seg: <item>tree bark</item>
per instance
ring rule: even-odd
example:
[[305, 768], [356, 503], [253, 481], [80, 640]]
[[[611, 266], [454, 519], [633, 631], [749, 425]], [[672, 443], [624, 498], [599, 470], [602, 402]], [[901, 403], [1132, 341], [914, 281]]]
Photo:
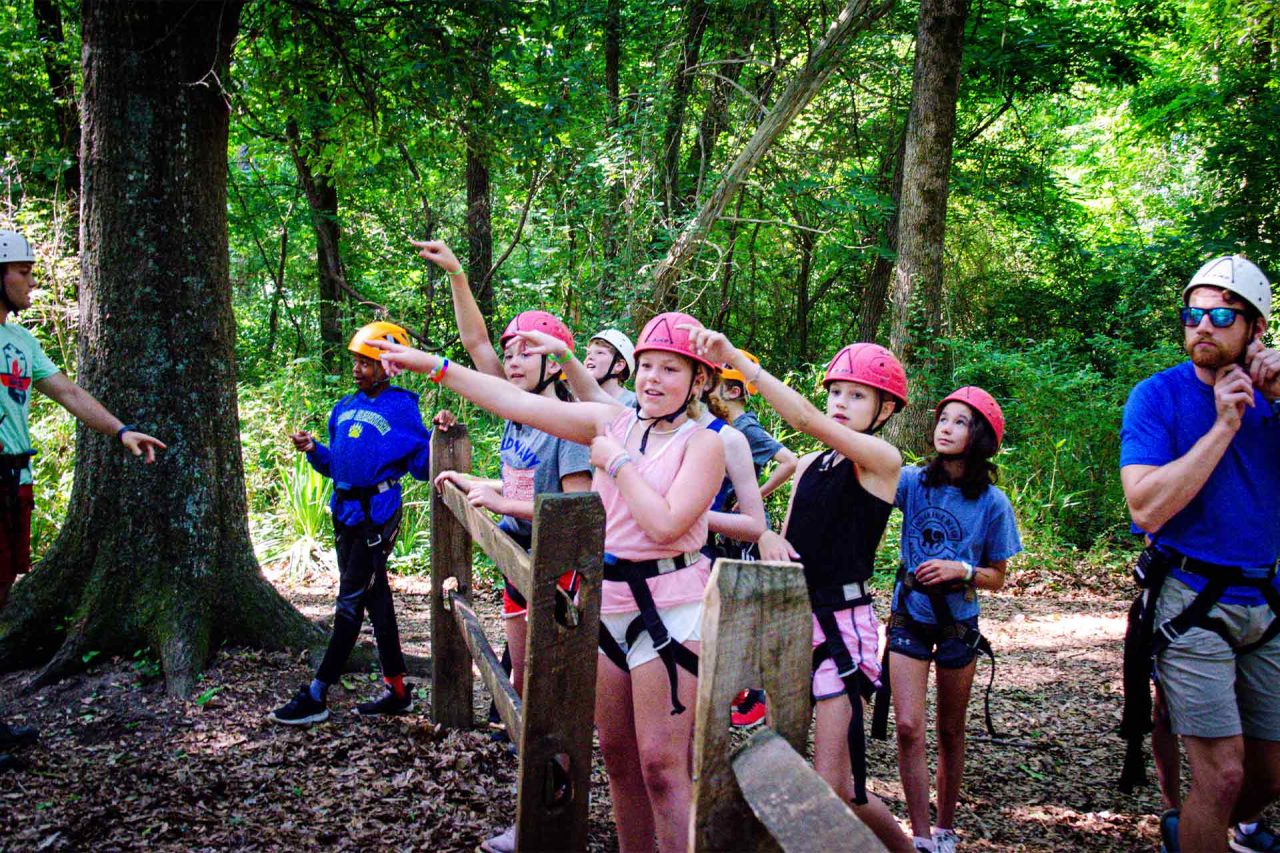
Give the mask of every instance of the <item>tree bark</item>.
[[913, 381], [912, 396], [917, 402], [904, 417], [895, 418], [888, 427], [889, 439], [899, 446], [917, 449], [926, 448], [931, 412], [928, 402], [936, 396], [928, 385], [932, 366], [933, 341], [947, 333], [943, 326], [943, 274], [945, 221], [956, 119], [956, 109], [968, 0], [922, 0], [919, 16], [912, 96], [904, 153], [902, 193], [899, 220], [897, 261], [892, 280], [893, 320], [889, 346], [904, 362]]
[[198, 672], [223, 640], [274, 648], [323, 641], [320, 631], [281, 598], [259, 572], [249, 539], [238, 423], [226, 213], [228, 106], [223, 86], [240, 10], [239, 3], [85, 1], [83, 5], [84, 126], [80, 383], [112, 410], [164, 439], [170, 447], [153, 467], [124, 454], [117, 441], [79, 427], [74, 483], [66, 522], [44, 561], [19, 583], [0, 623], [0, 669], [46, 664], [32, 684], [44, 684], [82, 666], [85, 652], [128, 655], [143, 647], [158, 653], [172, 695], [190, 695]]
[[730, 167], [726, 171], [694, 219], [683, 230], [664, 258], [653, 269], [652, 307], [662, 311], [675, 302], [677, 279], [680, 271], [702, 244], [707, 234], [756, 164], [767, 154], [774, 141], [809, 103], [841, 61], [852, 36], [868, 27], [891, 9], [895, 0], [885, 0], [873, 8], [870, 0], [850, 0], [816, 46], [803, 67], [789, 83]]
[[81, 137], [79, 113], [75, 89], [73, 68], [58, 53], [65, 40], [60, 10], [54, 0], [33, 0], [33, 10], [47, 76], [55, 103], [55, 120], [60, 148], [67, 160], [60, 174], [61, 186], [69, 199], [80, 194], [80, 157]]

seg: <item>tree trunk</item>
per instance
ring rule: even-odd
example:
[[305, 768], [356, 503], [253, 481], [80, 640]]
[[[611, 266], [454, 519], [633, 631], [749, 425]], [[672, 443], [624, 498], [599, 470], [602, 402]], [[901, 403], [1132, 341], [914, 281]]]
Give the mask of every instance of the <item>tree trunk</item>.
[[[857, 324], [857, 341], [872, 341], [876, 339], [886, 307], [894, 261], [882, 254], [877, 256], [862, 295]], [[900, 136], [893, 162], [890, 190], [893, 208], [883, 227], [881, 246], [887, 252], [896, 253], [898, 246], [898, 228], [903, 180], [903, 167], [906, 133]]]
[[475, 14], [478, 28], [470, 52], [471, 76], [465, 135], [466, 154], [465, 173], [467, 204], [465, 216], [468, 246], [467, 273], [477, 304], [486, 321], [492, 325], [494, 305], [491, 275], [493, 256], [489, 162], [490, 137], [489, 112], [492, 101], [491, 69], [492, 61], [492, 42], [497, 27], [492, 6], [483, 5]]
[[326, 369], [332, 373], [339, 369], [339, 358], [345, 351], [341, 309], [347, 286], [340, 246], [341, 232], [338, 219], [338, 192], [331, 176], [322, 169], [316, 170], [312, 164], [314, 153], [323, 147], [323, 137], [314, 131], [308, 139], [303, 138], [296, 119], [290, 117], [286, 123], [286, 134], [297, 173], [307, 199], [316, 240], [317, 275], [322, 358]]
[[32, 683], [39, 686], [79, 667], [86, 652], [127, 655], [146, 647], [159, 655], [172, 695], [189, 695], [197, 672], [224, 640], [273, 648], [323, 641], [320, 631], [283, 600], [260, 574], [250, 544], [238, 426], [226, 212], [228, 105], [222, 87], [241, 8], [238, 3], [118, 2], [87, 0], [83, 3], [84, 126], [80, 383], [110, 409], [164, 439], [170, 448], [150, 467], [124, 454], [118, 442], [79, 426], [74, 485], [65, 524], [46, 558], [18, 585], [0, 624], [0, 669], [47, 664]]
[[622, 0], [607, 0], [604, 25], [605, 61], [605, 87], [608, 104], [606, 123], [607, 129], [612, 130], [618, 126], [620, 105], [620, 70], [622, 33], [621, 12]]
[[652, 303], [658, 311], [675, 302], [677, 278], [681, 269], [694, 255], [705, 239], [706, 235], [756, 164], [766, 155], [775, 140], [814, 97], [844, 56], [851, 37], [869, 26], [889, 11], [895, 0], [885, 0], [872, 9], [870, 0], [850, 0], [819, 42], [805, 64], [779, 96], [750, 139], [724, 174], [694, 219], [683, 230], [662, 261], [655, 265]]
[[925, 449], [932, 415], [929, 403], [936, 395], [928, 385], [932, 367], [933, 342], [947, 332], [943, 327], [943, 256], [946, 214], [965, 21], [968, 13], [968, 0], [923, 0], [920, 10], [913, 78], [912, 103], [908, 120], [899, 221], [898, 256], [892, 282], [893, 319], [890, 346], [908, 368], [913, 384], [911, 396], [917, 401], [904, 416], [890, 421], [888, 436], [899, 447]]
[[33, 0], [33, 10], [47, 76], [55, 103], [55, 124], [58, 133], [60, 150], [67, 160], [60, 174], [62, 188], [68, 198], [80, 195], [80, 157], [81, 137], [79, 113], [75, 90], [73, 69], [58, 53], [65, 40], [60, 10], [54, 0]]
[[668, 109], [662, 152], [662, 193], [663, 227], [672, 229], [681, 213], [680, 171], [679, 167], [680, 145], [688, 99], [694, 83], [693, 67], [698, 64], [702, 41], [708, 22], [710, 5], [704, 0], [688, 0], [685, 13], [685, 29], [680, 60], [670, 85], [671, 99]]

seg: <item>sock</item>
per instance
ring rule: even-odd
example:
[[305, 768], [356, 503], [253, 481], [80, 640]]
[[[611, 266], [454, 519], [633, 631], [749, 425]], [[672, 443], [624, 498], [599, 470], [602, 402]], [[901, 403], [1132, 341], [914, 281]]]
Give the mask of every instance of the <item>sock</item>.
[[1257, 831], [1258, 825], [1258, 821], [1249, 823], [1241, 822], [1237, 824], [1237, 830], [1243, 835], [1250, 835]]
[[913, 844], [917, 850], [928, 851], [931, 853], [937, 849], [932, 838], [923, 838], [918, 836], [913, 838]]
[[313, 700], [322, 704], [326, 702], [327, 689], [329, 685], [317, 679], [313, 679], [309, 686], [309, 692]]
[[401, 674], [393, 676], [385, 676], [384, 681], [388, 687], [397, 698], [404, 698], [406, 694], [406, 688], [404, 682], [404, 675]]

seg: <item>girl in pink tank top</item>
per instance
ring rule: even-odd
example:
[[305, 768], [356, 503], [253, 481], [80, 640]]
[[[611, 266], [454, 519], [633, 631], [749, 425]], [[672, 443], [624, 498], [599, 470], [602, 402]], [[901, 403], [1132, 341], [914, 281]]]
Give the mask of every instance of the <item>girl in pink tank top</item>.
[[449, 363], [447, 359], [394, 344], [379, 344], [391, 365], [422, 372], [489, 411], [573, 442], [590, 443], [595, 485], [606, 510], [606, 563], [602, 606], [601, 659], [597, 667], [596, 722], [609, 779], [620, 850], [686, 849], [691, 792], [689, 760], [694, 713], [681, 713], [694, 703], [702, 597], [710, 567], [698, 550], [707, 537], [707, 513], [724, 474], [724, 448], [718, 436], [698, 426], [689, 411], [718, 368], [689, 345], [690, 332], [702, 325], [689, 315], [670, 313], [656, 316], [646, 326], [635, 349], [637, 411], [597, 402], [566, 402], [522, 392], [504, 381]]

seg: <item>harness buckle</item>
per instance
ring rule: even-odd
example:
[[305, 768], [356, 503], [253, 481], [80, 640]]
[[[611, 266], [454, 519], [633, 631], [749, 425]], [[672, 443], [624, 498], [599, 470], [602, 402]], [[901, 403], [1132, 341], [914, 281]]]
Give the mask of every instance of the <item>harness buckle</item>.
[[675, 559], [667, 557], [668, 558], [659, 558], [655, 560], [660, 575], [661, 574], [666, 574], [677, 570]]
[[1184, 634], [1173, 628], [1171, 624], [1172, 620], [1168, 620], [1163, 623], [1157, 629], [1168, 641], [1171, 644]]
[[859, 581], [855, 581], [843, 585], [841, 589], [846, 601], [853, 601], [867, 596], [865, 583]]

